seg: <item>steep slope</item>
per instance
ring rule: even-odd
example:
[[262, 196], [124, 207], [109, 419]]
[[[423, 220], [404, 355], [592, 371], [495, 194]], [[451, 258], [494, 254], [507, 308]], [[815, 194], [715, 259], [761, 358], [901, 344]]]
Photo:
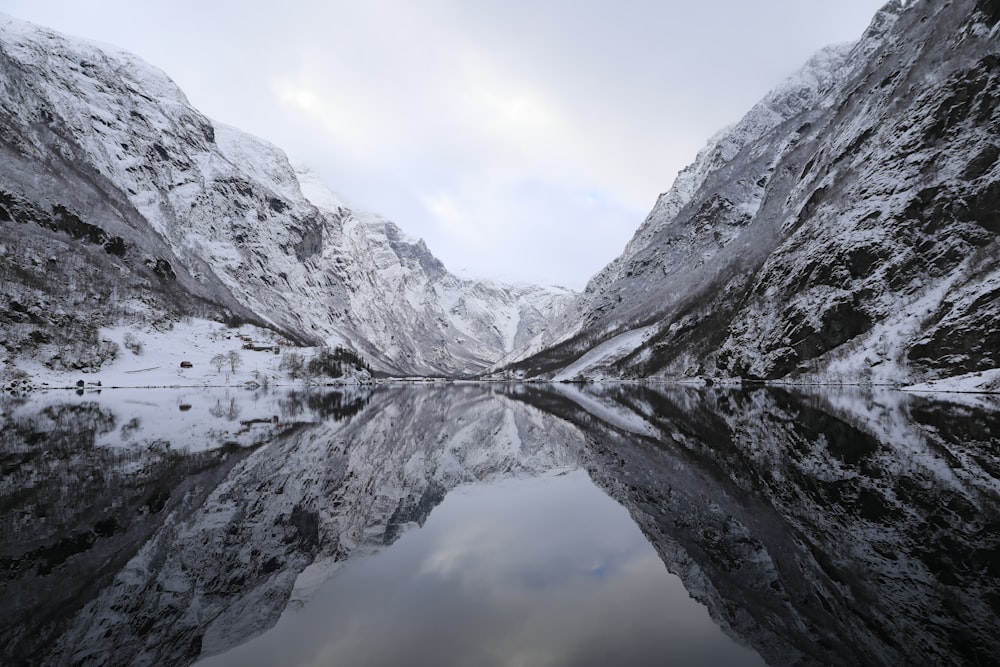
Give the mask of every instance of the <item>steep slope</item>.
[[8, 357], [32, 353], [63, 329], [55, 311], [75, 320], [89, 349], [97, 346], [97, 327], [130, 318], [168, 321], [182, 314], [252, 322], [273, 328], [296, 340], [360, 347], [376, 368], [396, 373], [460, 375], [477, 372], [537, 333], [542, 322], [567, 292], [462, 281], [448, 273], [422, 242], [409, 241], [394, 224], [354, 212], [327, 194], [319, 194], [319, 207], [303, 195], [299, 178], [280, 149], [235, 129], [214, 123], [195, 110], [167, 76], [131, 55], [71, 38], [6, 17], [0, 17], [0, 158], [0, 250], [5, 258], [0, 316]]
[[660, 199], [623, 254], [592, 280], [574, 309], [583, 315], [562, 322], [544, 350], [511, 367], [527, 375], [562, 378], [581, 376], [668, 377], [711, 375], [764, 379], [789, 378], [851, 381], [912, 382], [996, 367], [1000, 287], [997, 238], [1000, 183], [1000, 110], [995, 92], [1000, 71], [1000, 4], [990, 1], [934, 2], [887, 3], [857, 45], [821, 51], [799, 74], [768, 95], [735, 126], [715, 137]]

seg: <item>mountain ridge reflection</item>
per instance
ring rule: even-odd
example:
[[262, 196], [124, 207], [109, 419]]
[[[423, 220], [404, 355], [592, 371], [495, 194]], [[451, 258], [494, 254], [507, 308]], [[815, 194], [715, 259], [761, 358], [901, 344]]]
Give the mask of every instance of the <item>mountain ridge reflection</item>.
[[2, 402], [0, 525], [4, 526], [0, 614], [0, 659], [11, 664], [187, 664], [238, 645], [273, 627], [287, 606], [300, 606], [347, 562], [378, 552], [427, 519], [457, 485], [539, 475], [552, 469], [584, 467], [593, 481], [627, 509], [661, 559], [726, 632], [756, 649], [771, 664], [988, 663], [1000, 650], [992, 631], [1000, 620], [999, 417], [988, 405], [953, 406], [896, 392], [740, 390], [617, 384], [598, 386], [460, 384], [304, 393], [150, 393], [145, 407], [104, 395]]
[[[754, 647], [771, 664], [988, 664], [999, 654], [1000, 586], [1000, 415], [989, 402], [956, 405], [888, 390], [839, 389], [795, 394], [775, 387], [746, 390], [617, 384], [607, 386], [519, 388], [513, 394], [587, 427], [589, 470], [597, 482], [628, 508], [671, 571], [679, 573], [690, 593], [708, 606], [715, 620]], [[629, 430], [586, 407], [592, 399], [633, 417]], [[655, 437], [636, 436], [635, 420], [645, 422]]]

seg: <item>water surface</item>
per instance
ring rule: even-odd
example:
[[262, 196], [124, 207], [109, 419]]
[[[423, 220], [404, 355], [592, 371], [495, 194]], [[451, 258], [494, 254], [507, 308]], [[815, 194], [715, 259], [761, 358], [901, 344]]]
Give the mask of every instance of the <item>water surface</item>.
[[740, 647], [717, 628], [704, 607], [691, 599], [677, 576], [672, 576], [624, 509], [595, 486], [585, 472], [578, 469], [457, 487], [432, 511], [423, 527], [405, 532], [399, 540], [379, 554], [348, 563], [313, 595], [306, 607], [285, 612], [274, 629], [240, 647], [199, 665], [341, 664], [346, 665], [555, 665], [661, 664], [666, 656], [680, 665], [764, 665], [750, 650]]
[[988, 399], [947, 402], [893, 392], [694, 389], [621, 385], [588, 387], [457, 385], [302, 393], [183, 390], [3, 398], [0, 443], [0, 661], [4, 664], [509, 664], [542, 665], [633, 664], [988, 664], [1000, 651], [1000, 418]]

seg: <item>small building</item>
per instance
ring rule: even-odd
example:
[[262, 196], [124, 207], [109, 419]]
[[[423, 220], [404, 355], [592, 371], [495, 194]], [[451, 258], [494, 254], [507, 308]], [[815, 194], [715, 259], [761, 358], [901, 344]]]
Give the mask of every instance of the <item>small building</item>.
[[184, 360], [180, 362], [180, 367], [185, 369], [192, 368], [193, 366], [192, 362]]

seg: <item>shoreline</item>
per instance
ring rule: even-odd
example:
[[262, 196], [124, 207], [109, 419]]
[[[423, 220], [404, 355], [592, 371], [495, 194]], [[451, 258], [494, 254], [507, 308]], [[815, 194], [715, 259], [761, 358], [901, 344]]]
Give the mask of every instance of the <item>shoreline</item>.
[[394, 378], [390, 377], [367, 380], [314, 382], [276, 382], [272, 380], [263, 383], [251, 378], [243, 382], [201, 383], [104, 384], [99, 380], [93, 383], [80, 379], [67, 384], [53, 384], [49, 382], [34, 382], [30, 377], [6, 382], [0, 389], [1, 393], [37, 393], [66, 391], [98, 392], [108, 390], [151, 389], [241, 389], [251, 391], [261, 389], [312, 389], [346, 387], [373, 387], [391, 385], [489, 384], [496, 385], [565, 385], [588, 386], [617, 385], [667, 385], [698, 389], [740, 390], [760, 387], [796, 389], [815, 388], [896, 391], [916, 395], [956, 394], [992, 396], [1000, 396], [1000, 390], [957, 386], [933, 386], [949, 379], [911, 385], [837, 382], [744, 381], [737, 379], [714, 379], [710, 384], [700, 380], [648, 378], [636, 379], [605, 379], [582, 382], [547, 380], [525, 380], [427, 377], [419, 378]]

